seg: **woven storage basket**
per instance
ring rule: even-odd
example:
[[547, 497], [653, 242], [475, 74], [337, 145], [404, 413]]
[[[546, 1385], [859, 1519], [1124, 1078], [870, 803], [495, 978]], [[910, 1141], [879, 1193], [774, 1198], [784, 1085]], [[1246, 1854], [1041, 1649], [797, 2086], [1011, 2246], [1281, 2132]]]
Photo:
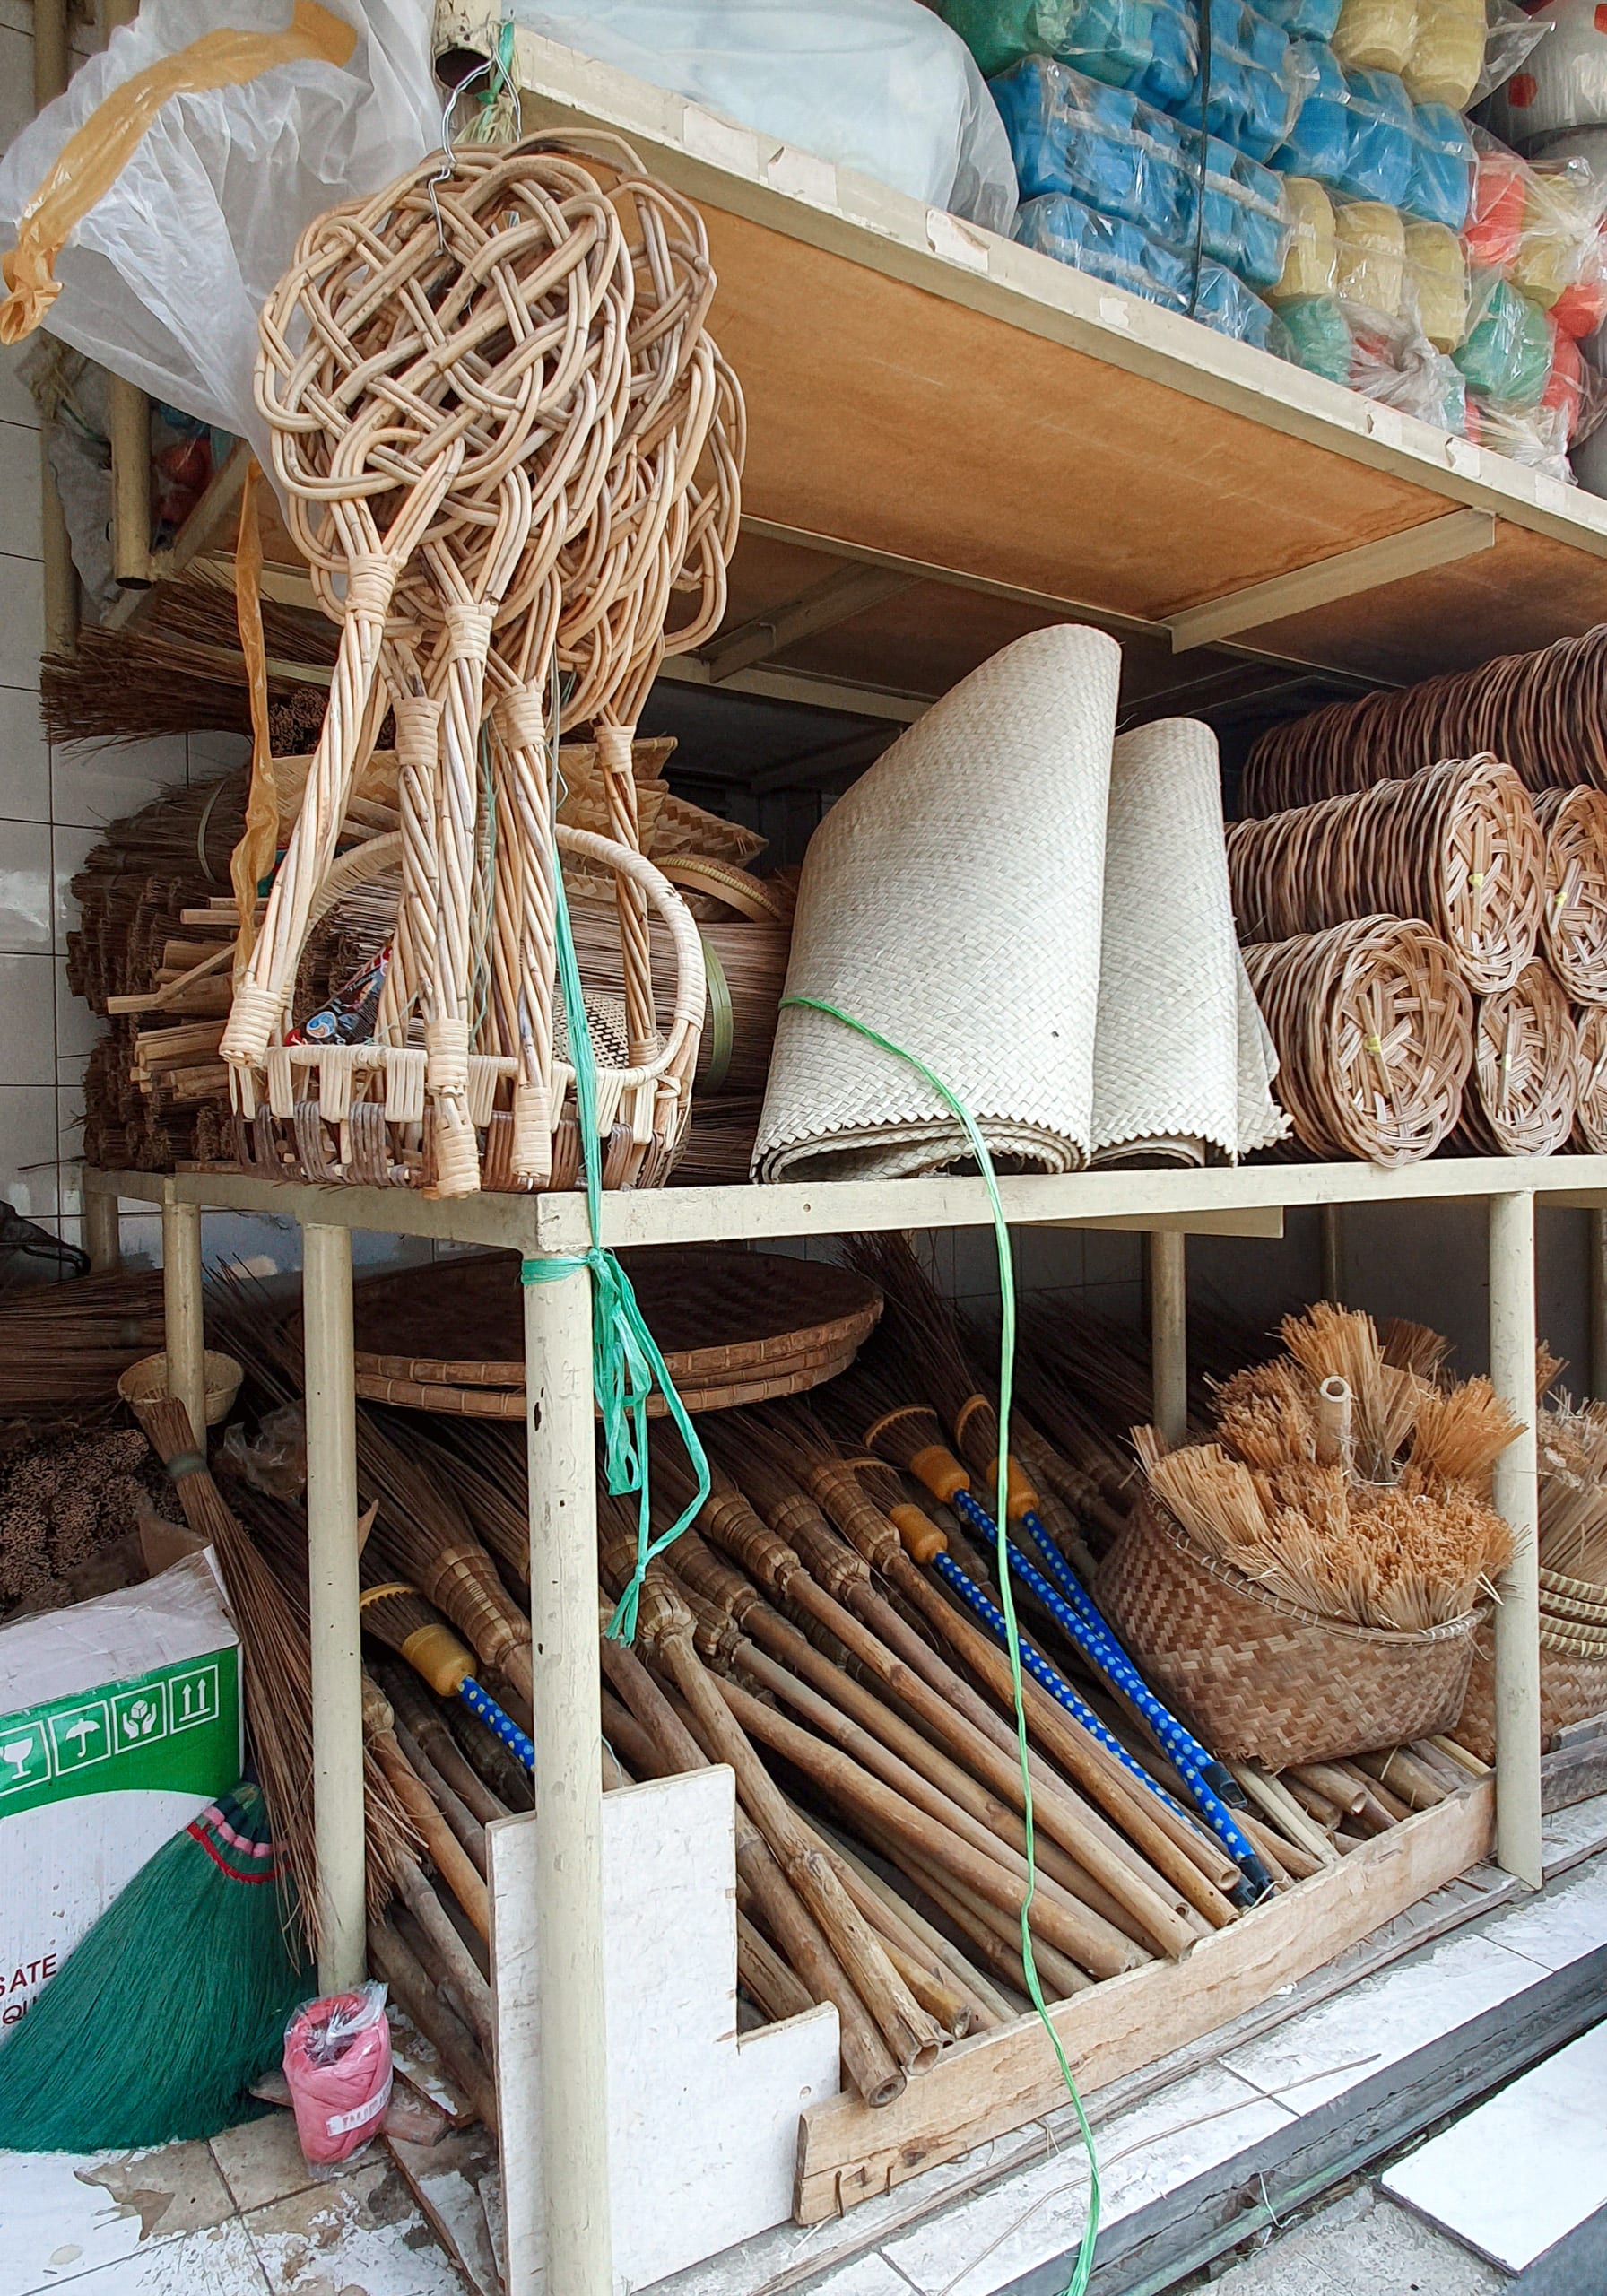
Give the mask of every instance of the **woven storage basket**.
[[1244, 951], [1247, 973], [1278, 1052], [1278, 1091], [1302, 1147], [1314, 1155], [1398, 1166], [1430, 1155], [1457, 1124], [1472, 1057], [1472, 1003], [1445, 944], [1419, 921], [1377, 917]]
[[1607, 792], [1578, 787], [1540, 793], [1533, 802], [1546, 842], [1544, 944], [1547, 959], [1567, 995], [1578, 1004], [1607, 1003]]
[[1264, 818], [1237, 822], [1228, 831], [1228, 857], [1235, 913], [1242, 939], [1252, 944], [1275, 941], [1373, 914], [1422, 918], [1447, 944], [1470, 989], [1484, 996], [1511, 986], [1533, 955], [1542, 926], [1546, 851], [1532, 803], [1513, 770], [1489, 755], [1442, 762], [1408, 782], [1391, 782]]
[[1446, 1730], [1463, 1708], [1477, 1614], [1418, 1634], [1369, 1630], [1327, 1619], [1274, 1597], [1228, 1565], [1203, 1556], [1150, 1492], [1143, 1493], [1099, 1572], [1095, 1589], [1100, 1605], [1145, 1676], [1218, 1756], [1260, 1761], [1273, 1769], [1394, 1745]]
[[[1577, 1626], [1542, 1613], [1539, 1631], [1542, 1744], [1567, 1726], [1607, 1711], [1607, 1631]], [[1495, 1760], [1494, 1631], [1487, 1627], [1478, 1633], [1464, 1703], [1450, 1735], [1487, 1763]]]
[[1594, 1581], [1583, 1580], [1542, 1567], [1539, 1571], [1542, 1612], [1566, 1631], [1569, 1622], [1607, 1631], [1607, 1587]]
[[[129, 1365], [117, 1380], [117, 1393], [149, 1432], [149, 1406], [168, 1399], [169, 1393], [166, 1352], [151, 1355]], [[204, 1412], [207, 1426], [219, 1425], [227, 1415], [243, 1382], [243, 1369], [239, 1362], [227, 1353], [208, 1349], [204, 1355]]]
[[1472, 1085], [1464, 1095], [1458, 1144], [1472, 1153], [1519, 1156], [1549, 1155], [1565, 1147], [1574, 1128], [1578, 1089], [1578, 1044], [1566, 999], [1548, 967], [1537, 961], [1528, 966], [1511, 988], [1480, 1000], [1475, 1021], [1475, 1055]]

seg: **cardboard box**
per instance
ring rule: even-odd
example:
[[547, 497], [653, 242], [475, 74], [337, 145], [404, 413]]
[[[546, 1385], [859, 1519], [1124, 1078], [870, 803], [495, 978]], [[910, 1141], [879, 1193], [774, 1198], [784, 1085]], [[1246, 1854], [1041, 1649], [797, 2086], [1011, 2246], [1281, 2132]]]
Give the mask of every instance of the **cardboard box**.
[[156, 1850], [240, 1777], [243, 1751], [239, 1648], [210, 1551], [187, 1558], [146, 1583], [0, 1628], [0, 2033], [18, 2021], [73, 1946]]

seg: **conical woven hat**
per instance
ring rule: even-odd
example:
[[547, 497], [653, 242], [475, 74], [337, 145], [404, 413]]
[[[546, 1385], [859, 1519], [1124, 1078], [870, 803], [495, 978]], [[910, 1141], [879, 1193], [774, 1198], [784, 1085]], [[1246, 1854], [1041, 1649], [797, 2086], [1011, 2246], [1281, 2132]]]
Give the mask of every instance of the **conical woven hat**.
[[[970, 1109], [995, 1155], [1031, 1170], [1079, 1170], [1090, 1156], [1106, 815], [1121, 650], [1105, 633], [1059, 625], [1029, 635], [995, 655], [911, 727], [834, 808], [812, 839], [802, 874], [786, 993], [825, 1000], [919, 1057]], [[962, 1129], [915, 1071], [825, 1014], [783, 1005], [753, 1164], [760, 1179], [904, 1176], [939, 1170], [969, 1155]]]
[[1276, 1060], [1245, 977], [1235, 933], [1226, 857], [1216, 739], [1198, 720], [1160, 720], [1124, 735], [1114, 744], [1105, 858], [1099, 1011], [1095, 1040], [1093, 1153], [1102, 1163], [1145, 1154], [1181, 1161], [1231, 1161], [1282, 1136], [1289, 1126], [1268, 1090]]

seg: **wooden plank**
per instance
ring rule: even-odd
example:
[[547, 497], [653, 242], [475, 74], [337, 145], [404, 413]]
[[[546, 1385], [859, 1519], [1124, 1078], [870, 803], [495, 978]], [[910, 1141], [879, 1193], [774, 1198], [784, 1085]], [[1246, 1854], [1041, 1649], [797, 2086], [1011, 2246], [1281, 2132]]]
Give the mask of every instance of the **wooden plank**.
[[1577, 1805], [1607, 1790], [1607, 1735], [1585, 1738], [1542, 1756], [1541, 1763], [1542, 1812], [1548, 1814]]
[[[1344, 1950], [1482, 1858], [1493, 1837], [1494, 1789], [1487, 1781], [1377, 1837], [1329, 1869], [1199, 1944], [1180, 1961], [1161, 1961], [1108, 1982], [1054, 2010], [1055, 2025], [1080, 2087], [1093, 2091], [1229, 2022]], [[794, 2213], [804, 2224], [821, 2222], [1055, 2108], [1064, 2092], [1047, 2037], [1034, 2017], [957, 2046], [891, 2105], [873, 2113], [856, 2099], [839, 2097], [804, 2112]]]
[[1488, 511], [1465, 509], [1448, 513], [1361, 547], [1342, 552], [1170, 617], [1173, 651], [1179, 653], [1342, 599], [1360, 596], [1493, 547], [1496, 521]]

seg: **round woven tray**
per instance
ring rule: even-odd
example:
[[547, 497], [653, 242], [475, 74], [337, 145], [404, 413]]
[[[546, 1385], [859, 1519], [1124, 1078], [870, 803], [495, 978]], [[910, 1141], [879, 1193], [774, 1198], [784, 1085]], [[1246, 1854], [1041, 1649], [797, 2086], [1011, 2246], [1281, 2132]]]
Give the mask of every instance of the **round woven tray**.
[[[1542, 1742], [1569, 1725], [1607, 1711], [1607, 1632], [1573, 1627], [1542, 1613], [1539, 1629]], [[1487, 1763], [1495, 1760], [1493, 1631], [1486, 1626], [1477, 1634], [1464, 1701], [1450, 1735]]]
[[1543, 941], [1546, 955], [1567, 995], [1578, 1004], [1607, 1003], [1607, 795], [1599, 789], [1579, 788], [1541, 792], [1533, 802], [1546, 844]]
[[1607, 1006], [1593, 1004], [1576, 1008], [1573, 1015], [1577, 1037], [1575, 1144], [1592, 1153], [1607, 1152]]
[[1543, 918], [1545, 848], [1530, 799], [1516, 772], [1491, 756], [1446, 760], [1407, 782], [1385, 782], [1367, 790], [1231, 825], [1227, 842], [1234, 909], [1242, 941], [1273, 942], [1374, 914], [1423, 919], [1447, 944], [1470, 989], [1486, 995], [1512, 985], [1534, 953]]
[[[716, 1246], [647, 1248], [621, 1254], [645, 1318], [689, 1408], [709, 1410], [801, 1391], [846, 1370], [881, 1314], [881, 1294], [865, 1278], [836, 1265]], [[525, 1409], [522, 1292], [518, 1256], [495, 1252], [363, 1280], [353, 1293], [357, 1391], [372, 1400], [466, 1415], [520, 1418]]]
[[1446, 1730], [1463, 1709], [1478, 1613], [1417, 1634], [1369, 1630], [1321, 1617], [1266, 1593], [1235, 1570], [1202, 1554], [1148, 1492], [1099, 1568], [1095, 1588], [1100, 1605], [1147, 1678], [1218, 1756], [1261, 1761], [1273, 1769], [1399, 1744]]
[[1477, 1009], [1472, 1085], [1464, 1095], [1457, 1144], [1474, 1153], [1525, 1156], [1550, 1155], [1566, 1145], [1574, 1128], [1578, 1089], [1578, 1045], [1567, 1001], [1548, 966], [1537, 961], [1527, 966], [1513, 987], [1481, 999]]
[[1456, 1126], [1472, 1056], [1472, 1003], [1445, 944], [1419, 921], [1377, 916], [1244, 951], [1247, 970], [1280, 1057], [1276, 1088], [1302, 1147], [1317, 1157], [1362, 1160], [1393, 1167], [1426, 1158]]
[[1607, 1587], [1542, 1568], [1539, 1572], [1542, 1613], [1565, 1632], [1585, 1627], [1607, 1633]]

